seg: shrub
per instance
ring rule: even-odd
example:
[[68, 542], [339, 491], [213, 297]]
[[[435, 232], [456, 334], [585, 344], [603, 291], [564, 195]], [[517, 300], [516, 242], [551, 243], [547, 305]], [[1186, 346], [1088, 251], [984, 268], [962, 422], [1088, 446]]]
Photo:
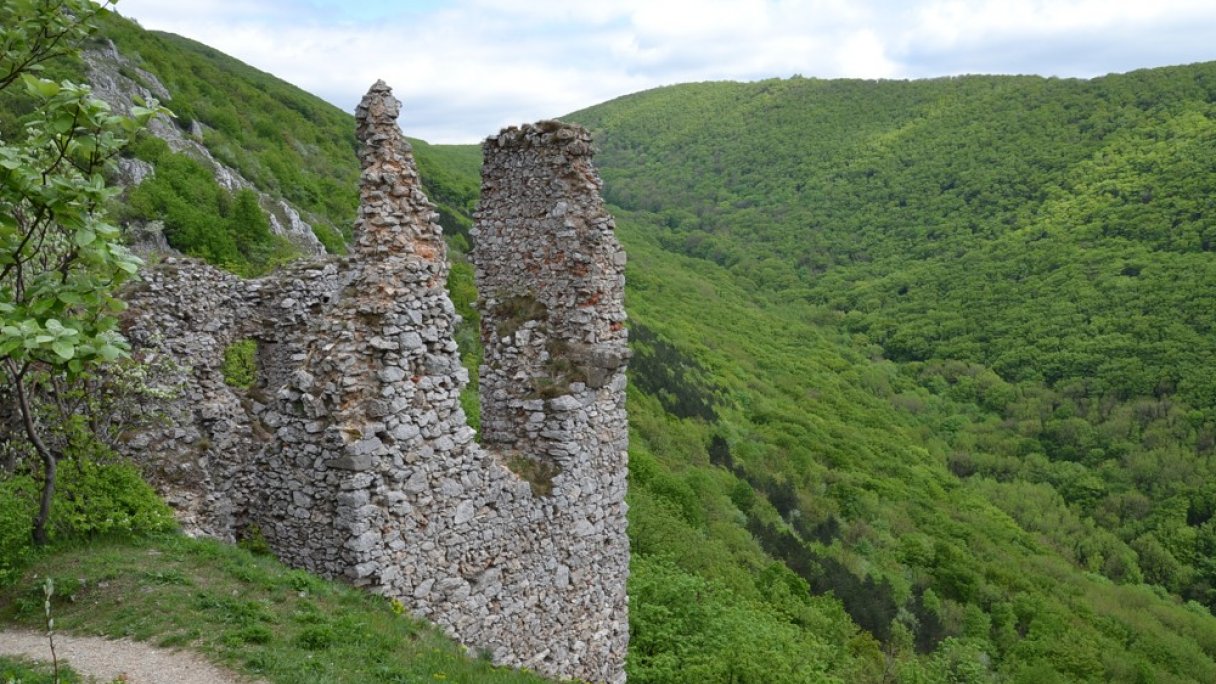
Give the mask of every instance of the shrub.
[[252, 339], [244, 339], [230, 345], [225, 349], [223, 357], [222, 372], [226, 384], [242, 389], [249, 389], [256, 382], [257, 376], [257, 342]]
[[270, 546], [263, 533], [259, 525], [253, 524], [238, 533], [237, 545], [242, 548], [251, 552], [257, 555], [271, 555], [272, 551]]
[[[101, 535], [131, 536], [169, 531], [175, 528], [176, 524], [171, 511], [131, 464], [116, 462], [99, 462], [89, 458], [63, 460], [59, 472], [49, 528], [52, 542], [84, 539]], [[30, 474], [18, 474], [0, 480], [0, 586], [11, 582], [33, 556], [32, 523], [37, 506], [39, 485]]]
[[314, 234], [324, 247], [329, 254], [347, 254], [347, 249], [345, 239], [337, 230], [330, 226], [315, 220], [312, 224], [312, 230]]
[[175, 521], [169, 508], [143, 479], [135, 467], [127, 463], [100, 463], [89, 460], [82, 460], [66, 464], [60, 472], [56, 502], [53, 509], [52, 526], [59, 538], [85, 538], [98, 535], [134, 535], [169, 531], [175, 528]]
[[263, 625], [247, 625], [236, 630], [225, 633], [222, 640], [229, 645], [254, 644], [269, 644], [273, 639], [273, 634], [269, 628]]
[[14, 579], [16, 574], [28, 559], [32, 551], [31, 545], [33, 521], [39, 487], [32, 477], [25, 475], [16, 475], [0, 481], [0, 585], [6, 584]]
[[326, 624], [321, 624], [308, 627], [301, 631], [296, 638], [297, 645], [306, 650], [322, 650], [330, 648], [336, 640], [336, 634], [333, 628]]

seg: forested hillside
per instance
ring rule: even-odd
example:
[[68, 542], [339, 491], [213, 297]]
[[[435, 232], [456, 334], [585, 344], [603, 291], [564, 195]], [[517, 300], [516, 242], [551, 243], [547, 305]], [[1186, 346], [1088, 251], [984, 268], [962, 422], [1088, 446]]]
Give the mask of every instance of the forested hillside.
[[[632, 95], [567, 117], [591, 127], [601, 151], [597, 159], [630, 261], [627, 299], [633, 349], [630, 395], [631, 681], [638, 682], [1151, 682], [1216, 682], [1216, 485], [1208, 485], [1216, 441], [1216, 300], [1216, 63], [1079, 81], [1016, 77], [974, 77], [913, 82], [791, 80], [678, 86]], [[116, 18], [107, 32], [122, 52], [167, 85], [180, 126], [199, 121], [207, 148], [258, 184], [345, 228], [355, 209], [353, 118], [287, 84], [189, 40], [139, 29]], [[478, 186], [476, 147], [416, 144], [422, 176], [454, 246], [453, 297], [470, 322], [460, 338], [467, 363], [478, 362], [470, 269], [461, 260]], [[211, 203], [215, 227], [236, 226], [224, 197], [166, 181], [153, 202], [127, 210], [179, 212]], [[133, 152], [158, 161], [157, 173], [205, 180], [148, 141]], [[214, 261], [205, 232], [175, 247]], [[21, 109], [11, 107], [0, 124], [18, 125]]]
[[[636, 94], [570, 116], [595, 132], [609, 200], [620, 206], [624, 238], [633, 255], [631, 312], [639, 357], [634, 368], [638, 454], [652, 453], [706, 503], [709, 479], [731, 498], [737, 523], [819, 594], [831, 591], [887, 654], [886, 669], [915, 651], [937, 679], [945, 666], [963, 681], [1203, 681], [1212, 676], [1216, 566], [1216, 487], [1210, 484], [1216, 435], [1213, 319], [1216, 315], [1216, 64], [1199, 64], [1082, 81], [1020, 77], [969, 77], [912, 82], [794, 80], [685, 85]], [[640, 509], [678, 504], [679, 499], [640, 480], [632, 491]], [[704, 570], [705, 541], [669, 555], [686, 571]], [[658, 557], [678, 544], [649, 544], [639, 513], [638, 551]], [[701, 506], [705, 518], [684, 521], [710, 539], [716, 536], [713, 509]]]

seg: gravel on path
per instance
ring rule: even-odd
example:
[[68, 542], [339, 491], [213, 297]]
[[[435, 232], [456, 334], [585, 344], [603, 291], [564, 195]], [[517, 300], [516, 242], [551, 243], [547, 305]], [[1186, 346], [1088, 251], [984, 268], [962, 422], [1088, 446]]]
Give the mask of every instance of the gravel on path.
[[[124, 674], [123, 682], [130, 684], [243, 684], [250, 681], [215, 666], [198, 654], [188, 651], [164, 649], [126, 639], [117, 640], [55, 633], [55, 646], [59, 662], [68, 664], [81, 675], [92, 677], [107, 684]], [[51, 662], [51, 657], [46, 634], [21, 630], [0, 630], [0, 655], [23, 656], [39, 661]]]

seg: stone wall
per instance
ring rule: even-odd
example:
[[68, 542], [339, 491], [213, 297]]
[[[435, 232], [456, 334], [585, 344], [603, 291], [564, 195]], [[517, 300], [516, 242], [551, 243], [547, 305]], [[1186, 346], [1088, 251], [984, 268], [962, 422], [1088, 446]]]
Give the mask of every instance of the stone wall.
[[[349, 258], [298, 265], [260, 280], [245, 281], [190, 260], [165, 260], [132, 295], [128, 335], [142, 355], [165, 354], [181, 362], [182, 398], [168, 408], [172, 424], [137, 435], [131, 444], [191, 531], [232, 539], [257, 528], [280, 557], [296, 565], [397, 598], [471, 647], [490, 651], [497, 663], [533, 668], [550, 676], [622, 683], [627, 631], [628, 544], [625, 529], [626, 444], [623, 255], [601, 201], [587, 132], [555, 121], [508, 129], [487, 140], [475, 254], [486, 350], [481, 380], [484, 449], [475, 441], [458, 399], [468, 379], [453, 338], [458, 319], [446, 292], [447, 252], [433, 207], [422, 192], [410, 147], [395, 125], [399, 105], [383, 82], [375, 84], [356, 110], [363, 173], [360, 213]], [[260, 382], [248, 392], [225, 385], [221, 369], [224, 348], [241, 339], [258, 340]]]
[[[296, 263], [264, 279], [246, 281], [196, 260], [169, 257], [142, 273], [142, 280], [124, 294], [131, 306], [123, 328], [138, 357], [146, 361], [169, 358], [178, 370], [161, 385], [177, 387], [178, 399], [160, 408], [167, 419], [159, 426], [133, 435], [126, 445], [129, 454], [142, 462], [187, 531], [232, 541], [244, 523], [236, 518], [244, 496], [234, 488], [237, 477], [274, 436], [260, 417], [270, 399], [265, 388], [280, 385], [302, 358], [300, 332], [336, 291], [343, 276], [342, 261]], [[244, 392], [226, 385], [222, 370], [224, 350], [245, 338], [258, 342], [260, 384], [254, 391]]]

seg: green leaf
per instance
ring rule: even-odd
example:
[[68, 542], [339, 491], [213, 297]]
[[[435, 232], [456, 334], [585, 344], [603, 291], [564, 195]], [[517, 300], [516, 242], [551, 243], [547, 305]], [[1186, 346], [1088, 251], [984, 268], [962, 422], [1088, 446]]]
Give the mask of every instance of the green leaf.
[[100, 347], [97, 352], [100, 357], [107, 362], [111, 362], [123, 355], [122, 350], [108, 343]]
[[22, 340], [19, 338], [10, 338], [1, 342], [0, 343], [0, 357], [7, 357], [11, 355], [22, 346]]
[[59, 134], [65, 134], [71, 132], [75, 124], [75, 118], [70, 112], [62, 112], [51, 121], [49, 127], [52, 132]]
[[68, 341], [61, 339], [55, 341], [52, 345], [52, 349], [62, 360], [66, 361], [72, 359], [75, 355], [75, 345]]
[[22, 77], [27, 89], [29, 93], [38, 97], [47, 98], [53, 97], [60, 92], [61, 87], [53, 81], [39, 78], [29, 74], [24, 74]]
[[79, 247], [84, 247], [92, 243], [96, 238], [96, 234], [93, 230], [87, 229], [81, 229], [76, 232], [74, 236], [74, 242]]

